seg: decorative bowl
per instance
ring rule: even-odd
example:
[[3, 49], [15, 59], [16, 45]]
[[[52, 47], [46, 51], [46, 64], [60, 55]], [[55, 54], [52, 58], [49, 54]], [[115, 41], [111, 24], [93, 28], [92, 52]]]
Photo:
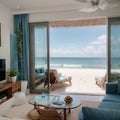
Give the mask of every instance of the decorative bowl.
[[73, 100], [73, 98], [69, 96], [66, 96], [64, 99], [64, 101], [68, 104], [72, 102]]

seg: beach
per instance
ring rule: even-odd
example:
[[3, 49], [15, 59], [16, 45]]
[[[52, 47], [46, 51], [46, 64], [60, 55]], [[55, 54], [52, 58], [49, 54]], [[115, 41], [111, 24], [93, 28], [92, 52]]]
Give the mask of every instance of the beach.
[[[68, 92], [73, 93], [90, 94], [104, 94], [105, 92], [104, 90], [97, 85], [96, 86], [95, 77], [100, 76], [100, 77], [104, 77], [107, 72], [106, 73], [107, 66], [107, 62], [106, 58], [102, 58], [84, 57], [85, 58], [77, 57], [51, 57], [50, 60], [50, 69], [57, 69], [58, 73], [59, 73], [65, 76], [69, 76], [72, 77], [72, 85], [70, 85], [66, 83], [58, 85], [56, 85], [55, 90], [55, 92], [60, 93]], [[44, 62], [47, 59], [45, 58], [36, 57], [36, 67], [38, 67], [38, 68], [45, 65]], [[118, 64], [119, 59], [114, 59], [115, 63]], [[53, 90], [52, 93], [54, 92]]]
[[[61, 93], [64, 92], [76, 93], [80, 94], [78, 93], [85, 94], [104, 94], [105, 92], [104, 90], [97, 85], [96, 85], [95, 81], [95, 77], [98, 76], [105, 76], [106, 72], [106, 69], [101, 69], [97, 68], [99, 69], [95, 68], [94, 69], [88, 68], [55, 68], [53, 69], [57, 69], [58, 73], [61, 73], [63, 75], [72, 77], [72, 85], [66, 84], [60, 85], [56, 85], [55, 90], [55, 92]], [[54, 91], [53, 92], [54, 94]]]

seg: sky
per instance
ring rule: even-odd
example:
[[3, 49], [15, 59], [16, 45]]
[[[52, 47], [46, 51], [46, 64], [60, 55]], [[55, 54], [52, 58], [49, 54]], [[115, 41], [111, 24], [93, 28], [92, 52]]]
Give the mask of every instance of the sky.
[[107, 26], [105, 25], [101, 25], [97, 26], [75, 27], [64, 27], [50, 28], [50, 57], [106, 57], [106, 48], [107, 50], [106, 41], [106, 36]]
[[120, 31], [120, 25], [112, 25], [111, 30], [111, 57], [120, 57], [120, 36], [119, 38], [120, 34], [118, 31]]

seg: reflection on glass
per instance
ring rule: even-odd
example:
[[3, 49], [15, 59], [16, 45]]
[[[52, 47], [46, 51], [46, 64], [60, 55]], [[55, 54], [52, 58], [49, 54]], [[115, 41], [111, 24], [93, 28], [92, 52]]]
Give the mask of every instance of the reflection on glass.
[[43, 26], [36, 26], [34, 32], [35, 30], [35, 37], [34, 35], [35, 39], [35, 89], [38, 90], [44, 90], [47, 88], [45, 87], [44, 86], [44, 82], [46, 77], [45, 74], [47, 67], [47, 61], [46, 63], [47, 59], [47, 28]]
[[56, 97], [57, 96], [44, 94], [44, 99], [42, 94], [39, 95], [35, 96], [34, 101], [37, 103], [35, 104], [46, 106], [50, 104]]
[[120, 31], [120, 22], [118, 21], [116, 22], [112, 22], [111, 26], [110, 30], [111, 28], [111, 39], [110, 37], [111, 41], [111, 81], [115, 81], [119, 79], [120, 77], [120, 35], [118, 31]]

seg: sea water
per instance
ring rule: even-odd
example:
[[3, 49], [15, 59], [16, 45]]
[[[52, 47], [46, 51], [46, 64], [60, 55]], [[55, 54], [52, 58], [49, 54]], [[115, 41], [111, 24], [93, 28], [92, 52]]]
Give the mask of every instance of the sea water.
[[[107, 68], [107, 59], [105, 58], [80, 58], [66, 57], [68, 58], [64, 57], [51, 57], [50, 60], [50, 68], [103, 68], [103, 69]], [[47, 62], [46, 58], [42, 58], [38, 57], [35, 59], [35, 62], [36, 66], [41, 66], [47, 64]]]

